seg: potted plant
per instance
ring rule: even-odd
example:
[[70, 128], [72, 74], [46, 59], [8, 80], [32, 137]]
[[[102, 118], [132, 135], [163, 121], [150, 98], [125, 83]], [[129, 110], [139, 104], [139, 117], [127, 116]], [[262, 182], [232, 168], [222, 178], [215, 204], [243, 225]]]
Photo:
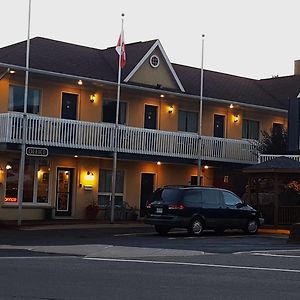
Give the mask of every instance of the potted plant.
[[93, 201], [91, 205], [90, 203], [86, 208], [86, 215], [87, 219], [96, 219], [97, 215], [100, 210], [100, 206]]

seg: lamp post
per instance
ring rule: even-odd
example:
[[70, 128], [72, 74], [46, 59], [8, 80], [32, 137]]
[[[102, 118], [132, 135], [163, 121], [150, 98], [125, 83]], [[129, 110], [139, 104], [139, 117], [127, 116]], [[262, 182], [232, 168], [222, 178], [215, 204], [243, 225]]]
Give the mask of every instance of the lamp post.
[[18, 191], [18, 218], [17, 222], [18, 226], [21, 226], [22, 220], [22, 205], [23, 199], [24, 181], [25, 159], [26, 142], [27, 136], [27, 113], [28, 93], [29, 71], [29, 65], [30, 43], [30, 31], [31, 9], [31, 0], [29, 0], [28, 5], [29, 5], [28, 10], [28, 28], [27, 35], [26, 58], [26, 62], [25, 81], [24, 98], [23, 121], [22, 139], [21, 150], [21, 157], [19, 165]]
[[198, 164], [197, 181], [197, 185], [199, 185], [200, 187], [201, 181], [201, 169], [202, 143], [202, 136], [201, 138], [202, 132], [202, 116], [203, 96], [203, 68], [204, 48], [204, 40], [205, 36], [206, 35], [202, 34], [202, 48], [201, 63], [201, 67], [200, 86], [200, 94], [199, 113], [199, 130], [198, 155]]

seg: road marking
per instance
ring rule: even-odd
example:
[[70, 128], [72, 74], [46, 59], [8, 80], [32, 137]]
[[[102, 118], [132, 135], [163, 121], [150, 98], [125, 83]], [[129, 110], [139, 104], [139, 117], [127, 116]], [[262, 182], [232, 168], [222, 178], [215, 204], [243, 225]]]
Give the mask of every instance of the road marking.
[[44, 258], [49, 259], [51, 259], [56, 258], [54, 259], [61, 258], [78, 258], [78, 256], [71, 256], [67, 255], [63, 256], [56, 256], [55, 254], [51, 256], [14, 256], [0, 257], [0, 260], [13, 259], [46, 259]]
[[275, 257], [279, 257], [294, 258], [300, 258], [300, 255], [289, 255], [279, 254], [263, 253], [252, 253], [252, 255], [261, 256]]
[[[231, 254], [246, 254], [257, 255], [270, 254], [275, 253], [274, 255], [276, 255], [276, 253], [281, 253], [292, 252], [300, 252], [300, 249], [282, 249], [278, 250], [257, 250], [247, 251], [235, 252]], [[295, 256], [298, 257], [300, 256]], [[279, 255], [281, 254], [277, 254]]]
[[265, 271], [281, 272], [294, 273], [300, 273], [300, 270], [294, 269], [269, 268], [257, 267], [246, 266], [226, 265], [211, 264], [197, 263], [180, 262], [168, 261], [160, 261], [142, 260], [120, 259], [99, 258], [85, 257], [82, 259], [89, 260], [103, 261], [114, 262], [137, 263], [153, 264], [172, 265], [190, 266], [205, 267], [217, 268], [234, 269], [246, 270]]

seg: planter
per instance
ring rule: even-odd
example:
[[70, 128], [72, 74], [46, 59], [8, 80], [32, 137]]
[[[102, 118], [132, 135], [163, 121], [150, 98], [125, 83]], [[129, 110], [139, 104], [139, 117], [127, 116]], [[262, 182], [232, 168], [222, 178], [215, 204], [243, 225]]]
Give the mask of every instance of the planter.
[[100, 207], [96, 205], [89, 205], [86, 209], [86, 218], [89, 219], [96, 219], [98, 214], [100, 210]]

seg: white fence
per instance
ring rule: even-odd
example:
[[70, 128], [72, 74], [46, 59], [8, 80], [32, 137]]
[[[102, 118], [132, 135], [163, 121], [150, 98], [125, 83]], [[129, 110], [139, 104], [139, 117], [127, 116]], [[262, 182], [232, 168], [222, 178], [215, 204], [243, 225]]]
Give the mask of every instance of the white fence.
[[[198, 134], [173, 132], [132, 127], [119, 125], [116, 131], [116, 137], [115, 146], [118, 152], [137, 154], [144, 154], [183, 158], [196, 159], [201, 155], [201, 159], [208, 160], [250, 164], [257, 163], [257, 155], [256, 146], [249, 141], [218, 138], [202, 136], [200, 140]], [[27, 137], [26, 144], [44, 146], [64, 147], [78, 149], [84, 149], [106, 151], [113, 151], [114, 143], [115, 128], [114, 124], [102, 123], [96, 123], [45, 117], [29, 114], [26, 116], [27, 124]], [[0, 115], [0, 143], [21, 143], [22, 139], [23, 119], [23, 113], [4, 113]], [[201, 143], [201, 151], [198, 150]]]
[[281, 155], [265, 154], [260, 154], [258, 157], [258, 163], [261, 163], [266, 161], [271, 160], [275, 158], [284, 156], [288, 158], [293, 159], [299, 162], [300, 162], [300, 155]]

